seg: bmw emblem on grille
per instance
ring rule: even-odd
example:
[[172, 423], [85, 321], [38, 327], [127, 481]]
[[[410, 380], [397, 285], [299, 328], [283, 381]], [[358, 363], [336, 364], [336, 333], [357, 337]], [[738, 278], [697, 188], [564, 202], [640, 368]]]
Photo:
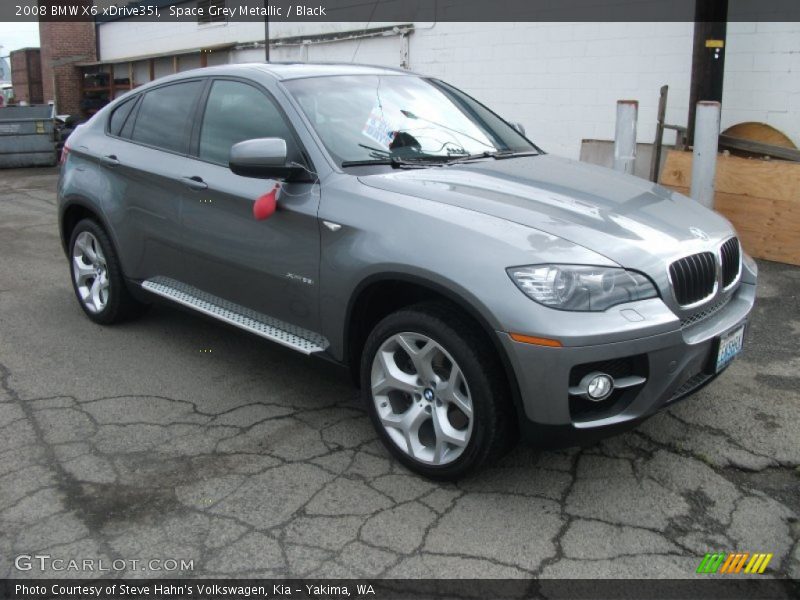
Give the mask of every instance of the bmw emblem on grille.
[[709, 237], [707, 233], [701, 229], [694, 227], [689, 227], [689, 231], [697, 238], [704, 241], [708, 241]]

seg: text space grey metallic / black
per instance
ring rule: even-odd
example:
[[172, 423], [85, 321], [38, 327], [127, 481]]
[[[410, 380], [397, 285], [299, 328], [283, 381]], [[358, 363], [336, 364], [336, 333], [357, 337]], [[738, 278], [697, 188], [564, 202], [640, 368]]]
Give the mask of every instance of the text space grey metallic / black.
[[514, 127], [470, 97], [443, 82], [402, 71], [352, 65], [262, 64], [207, 68], [160, 79], [113, 101], [73, 134], [64, 153], [58, 193], [60, 229], [79, 305], [93, 321], [106, 324], [139, 315], [154, 299], [166, 299], [304, 353], [320, 355], [349, 366], [363, 392], [366, 407], [385, 446], [408, 467], [428, 477], [455, 478], [500, 456], [518, 437], [548, 445], [583, 443], [634, 424], [712, 381], [741, 350], [747, 321], [754, 303], [757, 271], [727, 220], [686, 197], [640, 179], [546, 154]]

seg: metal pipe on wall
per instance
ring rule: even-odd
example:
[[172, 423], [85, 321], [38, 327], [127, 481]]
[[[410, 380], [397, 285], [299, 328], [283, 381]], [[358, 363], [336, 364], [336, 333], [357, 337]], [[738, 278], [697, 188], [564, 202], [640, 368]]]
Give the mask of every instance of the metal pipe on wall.
[[695, 135], [693, 151], [691, 186], [690, 196], [704, 206], [713, 209], [714, 201], [714, 185], [720, 129], [720, 117], [721, 103], [714, 101], [702, 101], [697, 104], [695, 120]]
[[617, 105], [614, 151], [614, 169], [632, 175], [634, 171], [636, 155], [636, 135], [638, 112], [638, 100], [618, 100]]

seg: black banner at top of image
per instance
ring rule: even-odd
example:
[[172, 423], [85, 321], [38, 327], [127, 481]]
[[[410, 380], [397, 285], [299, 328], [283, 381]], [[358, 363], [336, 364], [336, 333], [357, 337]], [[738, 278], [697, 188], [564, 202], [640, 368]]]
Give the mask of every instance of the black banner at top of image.
[[[201, 23], [274, 20], [321, 22], [507, 22], [683, 22], [696, 20], [696, 3], [709, 0], [223, 0], [4, 0], [0, 5], [0, 21], [104, 21], [122, 19], [171, 22], [184, 21]], [[728, 21], [800, 21], [800, 0], [713, 0], [728, 2]]]

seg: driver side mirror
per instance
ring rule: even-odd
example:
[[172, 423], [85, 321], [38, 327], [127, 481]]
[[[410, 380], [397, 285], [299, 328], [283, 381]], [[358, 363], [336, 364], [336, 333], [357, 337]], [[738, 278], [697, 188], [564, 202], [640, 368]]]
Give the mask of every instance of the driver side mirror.
[[306, 171], [299, 165], [287, 163], [287, 148], [286, 141], [281, 138], [258, 138], [240, 142], [232, 146], [229, 157], [229, 167], [232, 172], [241, 176], [254, 178], [291, 180]]
[[525, 136], [526, 135], [526, 131], [524, 125], [520, 122], [516, 122], [512, 123], [513, 128], [518, 131], [521, 135]]

